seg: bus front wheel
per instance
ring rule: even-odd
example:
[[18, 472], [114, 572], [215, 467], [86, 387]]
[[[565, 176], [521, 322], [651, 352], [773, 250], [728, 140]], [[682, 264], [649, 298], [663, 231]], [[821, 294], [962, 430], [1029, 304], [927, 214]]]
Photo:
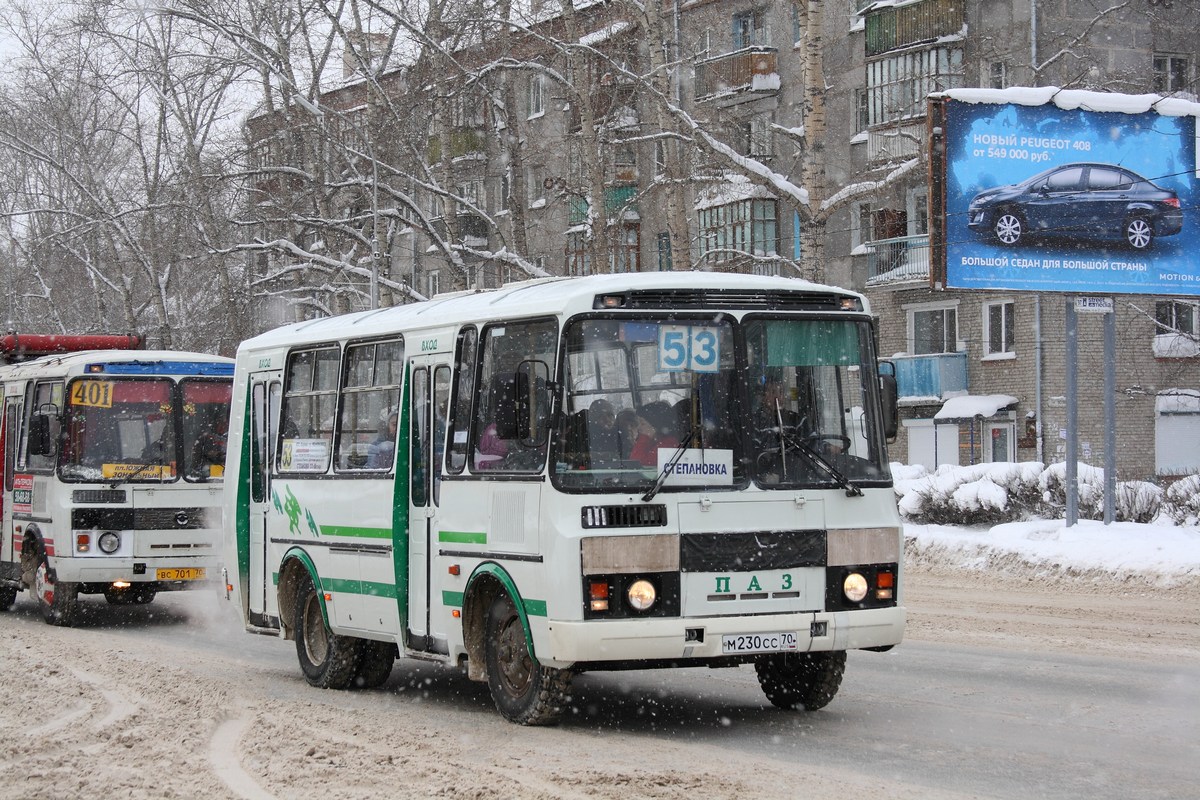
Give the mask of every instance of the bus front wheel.
[[320, 601], [311, 577], [305, 574], [299, 582], [296, 595], [294, 627], [298, 658], [303, 674], [310, 685], [320, 688], [343, 689], [350, 687], [361, 660], [360, 640], [333, 633], [326, 624]]
[[49, 565], [47, 556], [44, 550], [39, 553], [32, 586], [33, 594], [45, 621], [52, 625], [67, 627], [73, 625], [78, 607], [78, 584], [70, 582], [58, 582], [54, 571]]
[[485, 627], [485, 656], [490, 693], [500, 713], [511, 722], [524, 725], [551, 725], [557, 723], [569, 696], [571, 671], [545, 667], [538, 663], [532, 654], [522, 621], [512, 600], [502, 592], [493, 602], [488, 612]]
[[760, 657], [754, 664], [760, 685], [769, 701], [777, 707], [784, 709], [802, 709], [812, 711], [822, 708], [832, 701], [840, 686], [845, 667], [846, 655], [844, 651], [829, 652], [795, 653], [779, 653]]

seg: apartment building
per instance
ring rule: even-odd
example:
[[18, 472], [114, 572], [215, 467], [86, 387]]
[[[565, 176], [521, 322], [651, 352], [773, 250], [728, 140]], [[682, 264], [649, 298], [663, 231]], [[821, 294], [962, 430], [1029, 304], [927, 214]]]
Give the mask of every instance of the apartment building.
[[[681, 269], [765, 272], [819, 280], [867, 292], [879, 320], [880, 352], [896, 364], [905, 416], [893, 458], [928, 465], [1035, 459], [1053, 463], [1065, 455], [1065, 292], [1021, 292], [935, 287], [931, 277], [928, 95], [963, 87], [1055, 86], [1131, 94], [1157, 93], [1195, 100], [1200, 55], [1195, 39], [1200, 8], [1169, 0], [842, 0], [830, 1], [693, 0], [665, 5], [655, 18], [621, 2], [539, 7], [519, 25], [494, 26], [456, 39], [452, 61], [414, 61], [369, 81], [349, 70], [347, 81], [321, 96], [321, 105], [355, 112], [366, 122], [347, 126], [388, 155], [382, 193], [343, 188], [327, 195], [348, 221], [341, 250], [372, 261], [374, 278], [386, 276], [380, 302], [491, 285], [531, 275]], [[1199, 298], [1118, 294], [1114, 302], [1117, 334], [1117, 466], [1121, 479], [1164, 479], [1199, 470], [1200, 406]], [[1098, 466], [1104, 464], [1101, 327], [1095, 316], [1079, 320], [1079, 457]], [[404, 124], [372, 122], [369, 84], [379, 96], [405, 96]], [[251, 121], [251, 141], [267, 141], [281, 129], [278, 113]], [[366, 272], [343, 274], [350, 305], [362, 302]], [[295, 271], [269, 265], [279, 275], [304, 275], [301, 255]], [[303, 313], [326, 313], [316, 302]]]

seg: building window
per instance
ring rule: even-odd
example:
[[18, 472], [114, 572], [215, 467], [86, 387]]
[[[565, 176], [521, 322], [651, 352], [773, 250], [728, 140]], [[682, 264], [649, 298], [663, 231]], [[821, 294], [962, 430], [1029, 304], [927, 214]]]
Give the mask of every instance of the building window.
[[802, 40], [805, 24], [805, 17], [801, 12], [799, 1], [797, 1], [792, 3], [791, 8], [791, 15], [793, 39], [794, 45], [800, 45]]
[[640, 271], [640, 224], [621, 224], [614, 228], [610, 263], [611, 271], [616, 273], [635, 272]]
[[983, 304], [984, 351], [985, 356], [1013, 355], [1015, 342], [1014, 305], [1013, 301], [1000, 301]]
[[498, 212], [505, 212], [509, 210], [510, 206], [511, 184], [511, 179], [507, 173], [500, 177], [498, 189], [498, 197], [495, 207]]
[[616, 183], [636, 183], [638, 178], [636, 151], [632, 145], [624, 144], [615, 146], [612, 152], [613, 156], [613, 177]]
[[855, 133], [864, 131], [870, 126], [870, 121], [868, 100], [869, 94], [865, 88], [857, 88], [854, 90], [855, 110]]
[[1160, 358], [1191, 358], [1200, 357], [1200, 336], [1196, 325], [1200, 322], [1200, 305], [1191, 302], [1169, 301], [1156, 302], [1155, 313], [1155, 336], [1153, 342], [1153, 355]]
[[745, 142], [745, 154], [754, 158], [768, 158], [774, 155], [773, 150], [773, 137], [772, 132], [773, 114], [769, 113], [754, 115], [747, 121], [742, 124], [742, 132]]
[[993, 89], [1002, 89], [1007, 88], [1008, 84], [1007, 75], [1007, 66], [1005, 62], [998, 61], [988, 63], [984, 68], [985, 72], [983, 85]]
[[541, 172], [539, 168], [530, 166], [526, 168], [525, 173], [527, 202], [528, 208], [540, 208], [545, 205], [544, 192], [545, 191], [541, 177]]
[[432, 297], [436, 295], [440, 292], [440, 272], [435, 270], [427, 273], [427, 296]]
[[870, 202], [860, 202], [854, 204], [851, 209], [851, 215], [850, 226], [852, 255], [859, 248], [869, 243], [873, 238], [873, 210]]
[[908, 320], [910, 349], [913, 355], [948, 353], [958, 352], [957, 308], [954, 306], [909, 309]]
[[668, 142], [661, 140], [655, 141], [654, 166], [654, 173], [655, 177], [661, 176], [667, 172], [668, 150]]
[[1162, 94], [1166, 94], [1186, 90], [1189, 84], [1188, 76], [1189, 70], [1189, 63], [1186, 57], [1172, 55], [1154, 55], [1153, 60], [1153, 71], [1154, 91]]
[[769, 31], [766, 25], [763, 9], [754, 9], [737, 13], [732, 16], [732, 47], [734, 51], [753, 46], [770, 46]]
[[909, 236], [922, 236], [928, 234], [928, 193], [926, 188], [910, 190], [907, 199], [907, 223]]
[[759, 256], [776, 255], [778, 251], [777, 204], [775, 200], [754, 199], [720, 206], [698, 209], [699, 239], [698, 245], [700, 259], [712, 262], [720, 262], [733, 259], [740, 253], [749, 253]]
[[898, 54], [867, 62], [868, 121], [871, 126], [917, 117], [923, 118], [926, 113], [926, 96], [932, 93], [963, 86], [963, 61], [962, 50], [958, 48], [937, 47], [929, 49]]
[[527, 117], [532, 118], [542, 116], [545, 112], [545, 85], [544, 76], [540, 73], [534, 73], [529, 76], [528, 91], [528, 112]]
[[1200, 438], [1200, 391], [1185, 388], [1164, 390], [1158, 393], [1155, 404], [1155, 460], [1156, 474], [1170, 476], [1189, 475], [1200, 471], [1200, 449], [1194, 445]]
[[583, 276], [591, 273], [590, 254], [586, 237], [583, 231], [571, 231], [566, 234], [566, 274], [570, 276]]

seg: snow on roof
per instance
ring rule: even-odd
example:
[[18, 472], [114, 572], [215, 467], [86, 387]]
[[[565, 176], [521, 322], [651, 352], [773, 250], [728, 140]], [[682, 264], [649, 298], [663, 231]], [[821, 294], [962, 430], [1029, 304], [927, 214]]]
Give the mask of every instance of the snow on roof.
[[1091, 111], [1136, 114], [1144, 113], [1152, 110], [1164, 116], [1200, 116], [1200, 103], [1154, 94], [1133, 95], [1083, 90], [1071, 90], [1051, 86], [1047, 87], [1012, 87], [1003, 89], [964, 88], [935, 93], [930, 97], [943, 97], [971, 104], [1011, 104], [1037, 106], [1051, 103], [1064, 110], [1082, 109]]
[[695, 209], [704, 209], [729, 204], [743, 200], [759, 198], [772, 198], [771, 192], [762, 187], [751, 183], [748, 178], [742, 175], [728, 175], [725, 179], [698, 191], [695, 205]]
[[991, 417], [997, 414], [1001, 409], [1018, 402], [1017, 398], [1007, 395], [994, 394], [996, 395], [965, 395], [951, 398], [947, 400], [939, 411], [934, 415], [934, 419], [969, 419], [977, 417]]
[[582, 36], [579, 40], [579, 45], [590, 46], [594, 46], [605, 41], [630, 27], [630, 22], [623, 20], [618, 20], [602, 28]]

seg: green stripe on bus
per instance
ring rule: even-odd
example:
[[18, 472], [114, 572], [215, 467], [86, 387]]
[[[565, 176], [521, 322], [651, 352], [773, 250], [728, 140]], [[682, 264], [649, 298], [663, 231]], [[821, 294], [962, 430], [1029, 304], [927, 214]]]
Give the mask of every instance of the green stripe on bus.
[[321, 581], [323, 590], [331, 592], [389, 598], [396, 598], [396, 587], [392, 584], [364, 581], [353, 579], [340, 579], [323, 577]]
[[[546, 601], [523, 599], [523, 606], [528, 616], [547, 617], [547, 608]], [[442, 591], [442, 598], [443, 605], [452, 608], [461, 608], [465, 597], [464, 592]]]
[[379, 528], [333, 525], [320, 526], [320, 535], [334, 537], [348, 537], [388, 539], [392, 538], [392, 530], [388, 528]]
[[487, 536], [486, 532], [469, 532], [447, 531], [439, 531], [438, 537], [440, 542], [483, 545], [487, 543]]

